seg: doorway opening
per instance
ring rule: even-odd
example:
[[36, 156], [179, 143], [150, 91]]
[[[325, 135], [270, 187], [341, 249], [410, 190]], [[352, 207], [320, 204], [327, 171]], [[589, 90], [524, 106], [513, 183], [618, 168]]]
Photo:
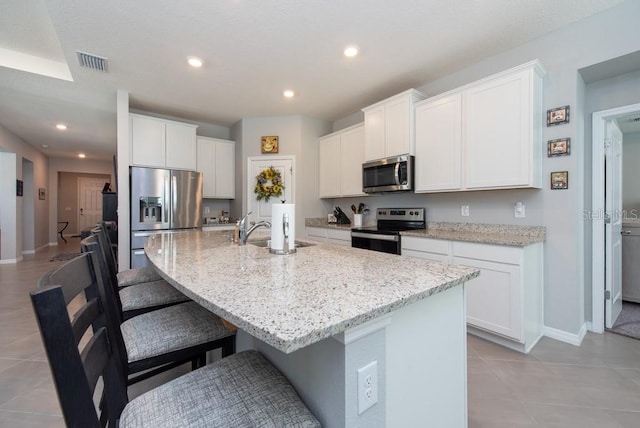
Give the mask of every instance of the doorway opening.
[[616, 154], [615, 142], [616, 124], [633, 115], [640, 116], [640, 104], [635, 104], [593, 113], [592, 134], [592, 299], [592, 331], [599, 333], [612, 326], [616, 319], [622, 306], [622, 284], [620, 248], [621, 244], [620, 236], [622, 223], [627, 216], [622, 203], [622, 180], [618, 180], [622, 173], [621, 161]]
[[102, 174], [79, 173], [67, 172], [58, 172], [58, 190], [57, 213], [57, 222], [69, 222], [64, 231], [64, 237], [69, 237], [80, 236], [81, 230], [94, 226], [102, 217], [102, 190], [105, 183], [111, 181], [110, 175]]

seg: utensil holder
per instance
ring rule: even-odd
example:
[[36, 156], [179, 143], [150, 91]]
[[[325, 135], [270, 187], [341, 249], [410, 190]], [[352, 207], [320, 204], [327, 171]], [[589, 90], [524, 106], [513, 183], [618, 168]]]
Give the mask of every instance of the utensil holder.
[[363, 218], [363, 214], [354, 214], [354, 217], [353, 222], [355, 227], [360, 227], [362, 226]]

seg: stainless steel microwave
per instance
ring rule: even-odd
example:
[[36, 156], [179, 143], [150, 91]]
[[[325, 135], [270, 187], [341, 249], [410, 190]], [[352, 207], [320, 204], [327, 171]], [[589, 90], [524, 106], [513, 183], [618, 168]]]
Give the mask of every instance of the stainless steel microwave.
[[409, 191], [413, 190], [414, 184], [414, 157], [409, 155], [402, 155], [364, 163], [362, 175], [363, 179], [363, 192], [368, 193], [404, 191]]

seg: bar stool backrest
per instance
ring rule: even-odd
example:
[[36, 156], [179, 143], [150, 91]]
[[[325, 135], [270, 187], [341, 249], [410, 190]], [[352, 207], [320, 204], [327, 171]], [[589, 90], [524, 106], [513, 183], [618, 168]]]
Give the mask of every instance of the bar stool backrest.
[[[106, 426], [115, 427], [118, 419], [128, 400], [124, 375], [117, 361], [103, 322], [104, 314], [101, 303], [103, 294], [100, 275], [96, 273], [96, 253], [87, 252], [72, 260], [67, 262], [63, 266], [44, 275], [38, 282], [39, 289], [30, 293], [32, 303], [43, 341], [66, 425], [70, 427], [95, 427]], [[95, 407], [93, 396], [99, 377], [103, 378], [105, 404], [101, 411]], [[79, 309], [70, 316], [68, 312], [76, 306], [76, 299], [84, 300]], [[87, 343], [82, 339], [85, 334], [90, 337]]]

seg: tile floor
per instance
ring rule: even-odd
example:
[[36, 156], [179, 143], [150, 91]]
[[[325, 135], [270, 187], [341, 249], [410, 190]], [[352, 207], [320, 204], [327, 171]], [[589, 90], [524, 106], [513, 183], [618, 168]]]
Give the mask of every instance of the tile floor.
[[[529, 355], [523, 355], [471, 336], [468, 339], [469, 427], [518, 427], [522, 426], [599, 428], [640, 427], [640, 341], [609, 333], [599, 335], [589, 333], [580, 348], [544, 337]], [[60, 262], [49, 262], [49, 258], [58, 253], [79, 251], [79, 240], [71, 238], [68, 242], [25, 257], [22, 263], [0, 266], [0, 427], [63, 427], [64, 425], [27, 293], [33, 289], [39, 276]], [[142, 384], [130, 392], [133, 397], [149, 386]]]

